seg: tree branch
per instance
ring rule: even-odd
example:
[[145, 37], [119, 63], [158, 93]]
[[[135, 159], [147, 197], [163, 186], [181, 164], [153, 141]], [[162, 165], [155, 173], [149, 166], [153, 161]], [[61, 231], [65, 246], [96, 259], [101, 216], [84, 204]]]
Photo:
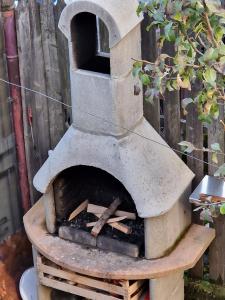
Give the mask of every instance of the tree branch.
[[203, 0], [203, 5], [205, 10], [204, 15], [208, 29], [208, 30], [210, 37], [211, 41], [216, 48], [218, 48], [219, 45], [218, 44], [214, 37], [213, 31], [211, 25], [207, 11], [208, 11], [208, 8], [205, 0]]

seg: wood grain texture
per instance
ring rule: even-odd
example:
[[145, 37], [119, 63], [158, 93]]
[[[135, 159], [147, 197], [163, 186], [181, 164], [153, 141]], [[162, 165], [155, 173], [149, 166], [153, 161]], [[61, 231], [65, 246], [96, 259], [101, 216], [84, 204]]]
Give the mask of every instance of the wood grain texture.
[[220, 284], [225, 284], [225, 219], [222, 215], [217, 218], [214, 219], [214, 225], [216, 232], [216, 238], [213, 242], [209, 249], [209, 273], [210, 279]]
[[[157, 56], [158, 48], [157, 50], [156, 32], [155, 28], [152, 28], [148, 31], [146, 31], [146, 27], [150, 24], [150, 19], [146, 14], [145, 16], [141, 26], [142, 42], [141, 47], [142, 45], [142, 59], [147, 60], [153, 62], [156, 60]], [[160, 132], [160, 107], [159, 98], [155, 97], [152, 104], [144, 100], [144, 115], [147, 120], [154, 128], [157, 132]]]
[[[173, 92], [166, 91], [164, 97], [164, 136], [167, 142], [172, 148], [180, 150], [178, 144], [180, 142], [181, 138], [180, 117], [181, 119], [180, 112], [180, 91], [171, 91]], [[174, 45], [168, 42], [169, 43], [165, 43], [165, 46], [162, 53], [166, 53], [171, 56], [174, 56], [175, 51], [174, 50]]]
[[[219, 143], [221, 150], [222, 153], [224, 153], [224, 128], [222, 124], [221, 125], [220, 120], [224, 121], [224, 101], [219, 101], [219, 115], [217, 120], [213, 120], [211, 124], [208, 127], [208, 147], [211, 148], [211, 145], [215, 143]], [[222, 154], [223, 155], [218, 154], [218, 166], [214, 167], [209, 165], [208, 170], [208, 174], [213, 176], [218, 167], [224, 163], [224, 155]], [[215, 164], [212, 159], [212, 155], [213, 154], [209, 153], [208, 158], [208, 162], [214, 165], [216, 165]]]
[[[199, 149], [203, 148], [203, 127], [202, 123], [198, 119], [198, 111], [197, 107], [193, 104], [189, 104], [186, 109], [187, 110], [186, 121], [186, 140], [194, 145]], [[202, 179], [204, 175], [204, 163], [188, 157], [187, 160], [187, 164], [191, 170], [195, 173], [195, 177], [193, 181], [193, 190], [197, 186]], [[203, 258], [201, 258], [196, 265], [191, 271], [191, 276], [194, 278], [203, 278], [203, 274], [204, 264]], [[183, 91], [182, 98], [186, 98], [190, 97], [194, 99], [201, 85], [198, 81], [192, 88], [192, 92]], [[199, 214], [193, 211], [192, 216], [192, 221], [197, 224], [201, 224], [203, 223], [200, 219]], [[204, 160], [203, 152], [199, 151], [193, 153], [193, 156], [200, 160]]]
[[88, 204], [88, 200], [86, 200], [80, 204], [70, 215], [68, 219], [68, 221], [71, 221], [73, 219], [83, 211], [87, 208]]
[[[224, 216], [220, 216], [214, 220], [214, 225], [216, 232], [216, 238], [212, 244], [209, 250], [209, 271], [210, 279], [224, 285], [225, 283], [225, 221]], [[220, 144], [221, 150], [224, 154], [224, 129], [219, 120], [224, 120], [224, 102], [219, 101], [219, 116], [217, 120], [213, 120], [213, 123], [209, 126], [208, 131], [208, 148], [215, 142]], [[218, 159], [218, 165], [224, 164], [224, 156], [219, 154]], [[209, 175], [213, 175], [216, 169], [215, 167], [209, 166]], [[210, 153], [208, 159], [210, 163], [213, 163]], [[225, 6], [225, 2], [224, 0], [221, 2], [224, 9]]]
[[[102, 214], [107, 208], [102, 206], [91, 204], [89, 204], [87, 210], [87, 212], [96, 214], [99, 215], [97, 214]], [[115, 215], [116, 216], [120, 217], [122, 216], [126, 216], [128, 220], [129, 219], [134, 220], [136, 219], [136, 214], [134, 213], [118, 210], [116, 210]]]
[[[57, 47], [61, 45], [57, 45], [56, 34], [53, 5], [51, 5], [52, 1], [50, 0], [44, 0], [40, 6], [40, 15], [41, 33], [43, 49], [43, 57], [45, 69], [46, 85], [46, 94], [62, 102], [60, 73], [58, 56]], [[65, 131], [65, 125], [62, 105], [56, 102], [48, 101], [48, 113], [49, 123], [50, 145], [52, 149], [55, 147], [61, 138]]]
[[47, 234], [44, 217], [44, 209], [41, 201], [38, 201], [24, 217], [24, 223], [27, 234], [31, 242], [40, 253], [53, 262], [62, 267], [81, 274], [102, 278], [113, 279], [137, 280], [142, 279], [157, 278], [166, 276], [172, 272], [186, 270], [194, 266], [215, 237], [215, 230], [198, 225], [192, 225], [182, 240], [178, 244], [176, 248], [166, 257], [154, 260], [138, 259], [129, 258], [115, 253], [106, 253], [98, 249], [87, 249], [77, 244], [68, 242], [54, 236]]
[[121, 204], [121, 200], [118, 198], [116, 198], [111, 204], [104, 212], [96, 223], [92, 230], [91, 229], [91, 234], [96, 237], [97, 237], [100, 232], [105, 224], [106, 224], [107, 220], [114, 214], [117, 209], [117, 207]]
[[[29, 1], [23, 0], [18, 3], [16, 11], [17, 33], [21, 83], [24, 86], [43, 93], [62, 101], [68, 102], [69, 92], [68, 84], [69, 80], [69, 74], [67, 72], [69, 65], [65, 63], [65, 57], [67, 54], [65, 47], [67, 43], [60, 33], [56, 25], [57, 19], [64, 5], [60, 5], [56, 10], [50, 0], [45, 0], [41, 6], [34, 0]], [[38, 199], [39, 195], [35, 190], [32, 183], [33, 178], [36, 173], [48, 156], [48, 150], [54, 148], [66, 129], [67, 118], [65, 116], [65, 110], [62, 105], [51, 101], [44, 97], [28, 91], [22, 90], [22, 96], [24, 115], [24, 127], [26, 154], [28, 164], [28, 168], [31, 198], [33, 204]], [[29, 108], [32, 112], [32, 127], [34, 139], [32, 141], [31, 128], [27, 116]], [[62, 55], [61, 51], [65, 51], [65, 56]], [[60, 54], [63, 58], [58, 58]]]
[[[114, 217], [116, 218], [112, 218], [108, 219], [106, 223], [109, 224], [121, 221], [126, 219], [126, 217]], [[91, 227], [95, 226], [97, 222], [89, 222], [91, 223], [87, 223], [86, 226], [87, 227]]]
[[[11, 100], [9, 97], [8, 85], [0, 81], [0, 192], [0, 241], [5, 239], [8, 236], [16, 232], [21, 226], [21, 207], [19, 191], [18, 187], [17, 166], [16, 152], [14, 136], [11, 115]], [[0, 78], [8, 81], [7, 72], [7, 67], [5, 57], [5, 50], [3, 28], [3, 18], [0, 14]]]

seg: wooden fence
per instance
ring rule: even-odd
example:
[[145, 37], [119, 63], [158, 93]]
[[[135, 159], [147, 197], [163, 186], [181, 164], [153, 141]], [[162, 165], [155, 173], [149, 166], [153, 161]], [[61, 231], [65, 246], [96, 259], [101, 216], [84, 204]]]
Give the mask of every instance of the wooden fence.
[[[34, 0], [21, 0], [16, 10], [17, 32], [19, 53], [21, 84], [32, 89], [40, 91], [69, 105], [70, 102], [69, 67], [67, 41], [57, 27], [60, 14], [64, 6], [64, 1], [60, 1], [58, 5], [54, 7], [50, 0], [46, 0], [40, 5]], [[193, 105], [189, 105], [188, 114], [184, 116], [180, 103], [181, 96], [188, 96], [185, 91], [167, 93], [164, 100], [155, 98], [153, 104], [144, 102], [145, 117], [165, 139], [172, 148], [179, 149], [178, 143], [182, 140], [190, 141], [198, 148], [206, 147], [215, 142], [219, 142], [224, 152], [224, 130], [218, 120], [224, 119], [224, 106], [220, 105], [220, 115], [217, 121], [213, 121], [213, 124], [204, 127], [198, 119], [197, 108]], [[55, 146], [71, 122], [71, 111], [59, 104], [48, 100], [43, 96], [29, 92], [23, 90], [24, 128], [32, 204], [37, 199], [38, 195], [32, 187], [32, 180], [34, 175], [48, 156], [48, 151]], [[211, 248], [210, 253], [210, 265], [216, 265], [210, 273], [212, 279], [220, 277], [225, 281], [224, 274], [225, 258], [221, 261], [221, 256], [217, 254], [223, 247], [224, 233], [222, 239], [218, 238]], [[142, 47], [143, 59], [153, 61], [157, 54], [156, 31], [146, 32], [145, 28], [148, 21], [144, 20], [142, 27]], [[206, 173], [213, 174], [216, 169], [199, 161], [188, 158], [186, 162], [196, 175], [193, 186], [196, 186]], [[200, 261], [192, 272], [193, 276], [203, 277], [203, 260]], [[197, 152], [193, 155], [212, 164], [212, 156]], [[165, 48], [166, 53], [172, 53], [174, 48], [170, 45]], [[191, 93], [192, 97], [199, 87], [196, 86]], [[219, 230], [225, 226], [223, 220], [219, 226]], [[219, 159], [219, 164], [224, 163], [222, 155]], [[194, 216], [195, 222], [199, 222], [199, 218]]]
[[[0, 240], [2, 240], [16, 231], [22, 224], [22, 218], [21, 209], [18, 190], [17, 187], [18, 186], [17, 179], [17, 165], [15, 153], [15, 148], [14, 137], [12, 128], [10, 111], [11, 103], [9, 96], [7, 86], [0, 84]], [[6, 64], [4, 52], [4, 40], [3, 33], [2, 20], [0, 17], [0, 78], [7, 79], [6, 74]]]

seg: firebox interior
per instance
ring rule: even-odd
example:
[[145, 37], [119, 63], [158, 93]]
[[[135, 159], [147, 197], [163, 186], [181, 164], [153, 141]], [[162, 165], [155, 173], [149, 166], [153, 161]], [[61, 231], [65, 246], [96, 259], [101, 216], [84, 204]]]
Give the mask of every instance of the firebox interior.
[[90, 13], [85, 12], [77, 15], [72, 19], [71, 26], [72, 39], [74, 60], [76, 61], [77, 67], [79, 69], [81, 69], [96, 72], [106, 74], [110, 74], [110, 60], [109, 56], [103, 55], [99, 50], [99, 41], [102, 37], [100, 35], [102, 31], [98, 27], [100, 23], [101, 29], [104, 25], [104, 33], [109, 36], [107, 29], [103, 22], [98, 23], [95, 15]]
[[87, 166], [75, 166], [62, 171], [57, 177], [54, 182], [54, 194], [57, 220], [61, 220], [67, 218], [72, 211], [85, 200], [88, 199], [93, 204], [109, 207], [109, 206], [115, 198], [119, 197], [122, 202], [119, 209], [137, 213], [136, 212], [136, 208], [132, 198], [122, 183], [110, 174], [105, 171], [98, 168]]
[[[81, 166], [76, 166], [65, 170], [58, 175], [54, 182], [54, 194], [56, 213], [57, 224], [62, 237], [62, 226], [73, 230], [77, 233], [83, 235], [89, 234], [88, 242], [91, 237], [91, 232], [92, 228], [85, 226], [90, 222], [97, 222], [98, 218], [94, 214], [90, 213], [86, 210], [82, 211], [78, 216], [72, 220], [68, 220], [69, 215], [82, 203], [86, 200], [91, 204], [108, 208], [115, 199], [118, 198], [123, 202], [119, 205], [118, 209], [126, 212], [134, 213], [136, 216], [136, 220], [126, 219], [120, 222], [132, 230], [127, 234], [123, 233], [107, 224], [106, 223], [100, 235], [100, 239], [105, 238], [110, 239], [112, 245], [113, 241], [129, 243], [136, 245], [140, 251], [140, 256], [143, 252], [144, 238], [144, 220], [138, 217], [134, 202], [130, 195], [121, 182], [107, 172], [95, 167]], [[87, 241], [83, 242], [81, 237], [72, 240], [81, 243], [87, 243]], [[119, 247], [125, 247], [124, 244], [118, 244], [117, 248], [113, 250], [117, 252]]]

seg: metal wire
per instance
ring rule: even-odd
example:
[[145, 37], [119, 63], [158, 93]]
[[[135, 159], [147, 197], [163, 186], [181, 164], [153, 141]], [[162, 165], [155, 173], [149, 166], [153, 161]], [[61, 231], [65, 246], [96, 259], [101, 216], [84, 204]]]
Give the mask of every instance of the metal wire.
[[[88, 115], [92, 117], [100, 120], [104, 122], [125, 130], [130, 133], [134, 134], [142, 138], [151, 142], [159, 145], [165, 148], [171, 149], [175, 152], [179, 154], [185, 155], [187, 157], [193, 159], [197, 161], [205, 164], [214, 168], [218, 168], [218, 165], [214, 164], [208, 162], [198, 158], [190, 154], [189, 154], [177, 149], [161, 143], [157, 141], [139, 133], [127, 128], [117, 124], [99, 116], [94, 114], [87, 111], [83, 111], [79, 108], [78, 111], [84, 114]], [[73, 107], [59, 100], [36, 90], [31, 89], [21, 85], [15, 84], [4, 79], [0, 78], [0, 82], [14, 86], [22, 89], [36, 94], [48, 99], [49, 100], [53, 102], [55, 102], [64, 106], [67, 108], [71, 109]]]

